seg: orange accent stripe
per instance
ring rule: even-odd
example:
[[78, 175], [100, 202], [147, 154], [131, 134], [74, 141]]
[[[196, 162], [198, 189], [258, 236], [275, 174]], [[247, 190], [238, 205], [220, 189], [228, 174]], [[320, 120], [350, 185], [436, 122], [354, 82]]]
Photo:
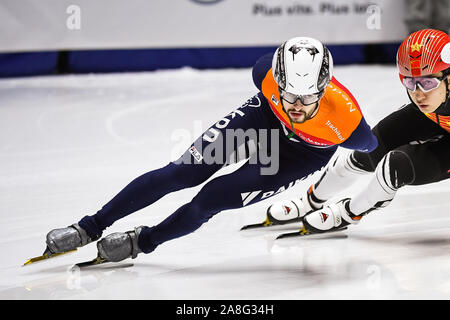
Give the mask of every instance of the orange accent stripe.
[[426, 113], [425, 115], [431, 120], [437, 124], [438, 124], [445, 130], [449, 132], [450, 132], [450, 125], [447, 123], [450, 123], [450, 116], [440, 116], [434, 113]]
[[362, 114], [361, 109], [356, 99], [348, 89], [343, 85], [334, 77], [333, 77], [331, 81], [333, 83], [337, 86], [348, 95], [351, 100]]

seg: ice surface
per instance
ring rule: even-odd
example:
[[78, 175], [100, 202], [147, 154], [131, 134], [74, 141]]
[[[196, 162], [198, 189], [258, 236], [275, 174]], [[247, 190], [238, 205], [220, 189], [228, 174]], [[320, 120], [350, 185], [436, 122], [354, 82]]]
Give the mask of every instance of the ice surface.
[[[218, 214], [193, 234], [163, 244], [153, 253], [114, 265], [109, 264], [86, 270], [70, 270], [74, 263], [92, 259], [96, 253], [95, 245], [84, 247], [76, 253], [24, 267], [24, 261], [43, 252], [46, 233], [51, 229], [72, 224], [85, 215], [94, 213], [135, 177], [163, 165], [180, 154], [202, 131], [240, 105], [256, 92], [249, 70], [201, 71], [183, 69], [173, 71], [96, 75], [75, 75], [6, 79], [0, 80], [0, 271], [0, 299], [324, 299], [450, 299], [450, 181], [419, 187], [403, 187], [389, 207], [366, 217], [361, 223], [340, 234], [273, 241], [279, 233], [294, 231], [297, 226], [283, 226], [268, 230], [238, 231], [243, 225], [263, 221], [267, 206], [273, 201], [294, 195], [306, 187], [317, 174], [295, 188], [255, 205]], [[408, 101], [394, 67], [377, 66], [336, 67], [336, 76], [357, 98], [370, 126]], [[156, 224], [194, 196], [201, 186], [168, 195], [154, 204], [114, 224], [104, 234], [129, 230], [136, 226]]]

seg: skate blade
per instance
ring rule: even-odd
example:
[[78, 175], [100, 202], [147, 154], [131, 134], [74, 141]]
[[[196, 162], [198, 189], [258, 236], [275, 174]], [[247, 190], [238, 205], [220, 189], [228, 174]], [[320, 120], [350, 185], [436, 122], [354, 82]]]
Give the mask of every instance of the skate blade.
[[266, 221], [262, 222], [263, 223], [252, 224], [244, 226], [240, 229], [240, 231], [252, 229], [264, 228], [274, 226], [280, 226], [287, 225], [295, 223], [299, 223], [303, 220], [299, 218], [291, 221], [292, 220], [287, 221], [283, 223], [277, 222], [276, 223], [271, 221], [267, 218]]
[[267, 225], [266, 222], [261, 222], [263, 223], [252, 224], [243, 226], [240, 230], [240, 231], [252, 229], [256, 229], [270, 226], [271, 225]]
[[324, 235], [333, 234], [337, 232], [343, 231], [349, 229], [346, 227], [344, 227], [330, 231], [324, 232], [313, 232], [309, 230], [308, 230], [303, 226], [300, 230], [300, 231], [289, 233], [285, 233], [280, 235], [276, 237], [276, 240], [285, 238], [296, 237], [301, 237], [315, 235]]
[[254, 229], [258, 229], [270, 227], [275, 227], [284, 226], [295, 223], [301, 223], [302, 221], [302, 219], [298, 219], [294, 221], [283, 222], [285, 223], [276, 222], [272, 222], [268, 220], [265, 221], [260, 223], [251, 224], [244, 226], [240, 229], [240, 231]]
[[36, 257], [30, 259], [26, 261], [23, 265], [24, 266], [28, 265], [41, 261], [53, 258], [59, 256], [63, 255], [77, 251], [77, 249], [73, 249], [75, 250], [67, 251], [66, 252], [51, 254], [47, 249], [46, 251], [43, 255]]
[[75, 264], [74, 267], [83, 268], [91, 266], [93, 266], [106, 263], [110, 261], [103, 259], [99, 254], [95, 259], [88, 261]]

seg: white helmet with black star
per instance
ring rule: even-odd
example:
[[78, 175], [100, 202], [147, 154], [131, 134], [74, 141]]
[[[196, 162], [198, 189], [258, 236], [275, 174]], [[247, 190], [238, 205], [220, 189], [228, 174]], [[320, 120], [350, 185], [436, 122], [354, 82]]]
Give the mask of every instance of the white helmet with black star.
[[278, 47], [273, 57], [272, 64], [272, 70], [274, 78], [281, 90], [297, 95], [308, 95], [318, 93], [323, 91], [331, 80], [333, 71], [333, 60], [331, 54], [324, 44], [315, 39], [307, 37], [296, 37], [287, 41]]

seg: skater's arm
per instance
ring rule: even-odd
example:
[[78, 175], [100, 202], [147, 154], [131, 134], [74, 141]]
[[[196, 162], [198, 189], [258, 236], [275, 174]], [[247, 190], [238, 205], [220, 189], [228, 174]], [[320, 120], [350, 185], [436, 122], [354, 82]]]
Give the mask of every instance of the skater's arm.
[[377, 139], [373, 134], [370, 127], [366, 121], [361, 108], [359, 105], [357, 100], [347, 88], [334, 77], [333, 77], [330, 90], [335, 94], [333, 96], [335, 103], [338, 107], [337, 108], [340, 119], [343, 126], [351, 129], [347, 138], [342, 142], [339, 145], [345, 148], [356, 150], [363, 152], [372, 152], [378, 145]]
[[363, 117], [360, 123], [347, 140], [339, 145], [345, 148], [356, 150], [363, 152], [370, 152], [374, 150], [378, 146], [378, 142], [376, 137], [372, 132], [369, 126]]

